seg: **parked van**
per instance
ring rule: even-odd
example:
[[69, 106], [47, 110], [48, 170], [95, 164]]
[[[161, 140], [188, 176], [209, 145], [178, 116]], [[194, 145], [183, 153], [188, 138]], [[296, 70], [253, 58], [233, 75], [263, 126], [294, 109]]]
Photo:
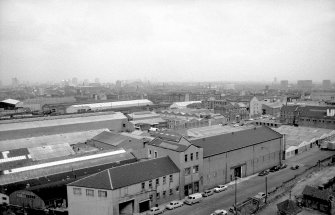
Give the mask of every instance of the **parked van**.
[[190, 205], [200, 202], [202, 199], [203, 198], [201, 193], [194, 193], [196, 194], [192, 194], [188, 196], [185, 200], [185, 204], [189, 204]]

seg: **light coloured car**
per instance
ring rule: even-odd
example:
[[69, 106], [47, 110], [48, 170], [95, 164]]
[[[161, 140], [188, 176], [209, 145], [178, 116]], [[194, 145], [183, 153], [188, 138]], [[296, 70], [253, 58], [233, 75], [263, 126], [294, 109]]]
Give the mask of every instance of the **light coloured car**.
[[165, 208], [163, 207], [152, 207], [148, 213], [146, 214], [149, 215], [155, 215], [163, 213], [165, 210]]
[[265, 196], [267, 195], [263, 192], [259, 192], [258, 194], [253, 197], [260, 199], [267, 197]]
[[228, 187], [225, 185], [218, 185], [218, 186], [214, 188], [214, 192], [219, 192], [227, 190]]
[[173, 209], [183, 206], [183, 202], [181, 201], [171, 201], [170, 203], [166, 205], [166, 209], [172, 210]]
[[218, 209], [216, 210], [212, 213], [210, 214], [213, 215], [227, 215], [228, 213], [226, 210], [222, 209]]

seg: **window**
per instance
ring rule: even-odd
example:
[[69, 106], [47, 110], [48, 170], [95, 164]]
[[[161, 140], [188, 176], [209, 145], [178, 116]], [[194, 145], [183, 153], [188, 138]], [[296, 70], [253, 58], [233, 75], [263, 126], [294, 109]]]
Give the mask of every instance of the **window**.
[[107, 191], [103, 191], [99, 190], [98, 193], [98, 197], [108, 198], [107, 197]]
[[166, 184], [166, 176], [164, 176], [163, 179], [163, 184]]
[[166, 196], [166, 191], [163, 191], [163, 198], [167, 197]]
[[86, 196], [92, 196], [93, 198], [94, 194], [94, 190], [90, 189], [86, 189]]
[[158, 154], [156, 150], [154, 153], [154, 158], [157, 158], [158, 156]]
[[156, 181], [156, 186], [159, 186], [159, 178], [157, 178]]
[[179, 190], [179, 186], [176, 187], [176, 192], [180, 191]]
[[144, 181], [141, 185], [142, 190], [145, 189], [145, 183]]
[[191, 153], [190, 156], [190, 160], [193, 161], [193, 153]]
[[191, 171], [191, 168], [185, 168], [185, 175], [190, 175]]
[[199, 171], [199, 166], [197, 165], [193, 167], [193, 173], [198, 173]]
[[152, 153], [151, 149], [148, 149], [149, 157], [151, 157]]
[[169, 195], [173, 195], [173, 190], [171, 188], [169, 191]]
[[199, 152], [196, 152], [196, 160], [200, 159], [199, 158]]
[[185, 154], [185, 161], [186, 163], [188, 159], [188, 155], [186, 154]]
[[2, 197], [2, 200], [6, 201], [8, 199], [6, 197]]
[[169, 175], [169, 182], [172, 183], [173, 181], [173, 175]]
[[150, 180], [149, 183], [149, 187], [151, 190], [152, 186], [152, 180]]
[[149, 197], [150, 201], [153, 201], [153, 196], [152, 193]]
[[156, 194], [156, 199], [160, 199], [160, 193], [158, 191]]
[[81, 188], [73, 188], [73, 194], [76, 195], [81, 195]]

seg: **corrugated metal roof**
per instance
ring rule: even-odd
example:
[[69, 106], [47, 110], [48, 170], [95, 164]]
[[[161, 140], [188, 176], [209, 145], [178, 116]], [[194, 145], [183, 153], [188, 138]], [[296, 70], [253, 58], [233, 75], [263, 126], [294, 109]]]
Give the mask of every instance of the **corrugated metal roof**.
[[204, 157], [208, 157], [219, 154], [231, 151], [250, 146], [260, 143], [280, 138], [283, 136], [270, 128], [263, 126], [261, 127], [256, 127], [251, 129], [239, 131], [231, 133], [218, 135], [209, 137], [192, 140], [191, 141], [192, 144], [203, 148], [204, 152]]
[[150, 101], [146, 99], [141, 99], [143, 100], [135, 100], [125, 101], [111, 102], [101, 103], [83, 104], [77, 105], [73, 105], [71, 106], [75, 108], [86, 107], [90, 107], [91, 109], [104, 108], [117, 108], [126, 107], [141, 106], [152, 105], [154, 104]]

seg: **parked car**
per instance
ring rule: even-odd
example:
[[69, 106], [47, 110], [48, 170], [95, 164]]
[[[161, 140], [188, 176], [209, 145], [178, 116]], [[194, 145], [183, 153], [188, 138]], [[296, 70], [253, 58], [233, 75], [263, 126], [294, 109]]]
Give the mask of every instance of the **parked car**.
[[199, 203], [202, 199], [203, 198], [201, 193], [195, 193], [190, 195], [185, 199], [184, 203], [185, 201], [185, 204], [187, 204], [191, 205], [197, 203]]
[[213, 195], [214, 193], [214, 189], [207, 189], [209, 190], [205, 190], [202, 194], [203, 197], [207, 197]]
[[299, 169], [299, 165], [294, 165], [290, 168], [293, 170]]
[[166, 205], [166, 209], [167, 209], [171, 210], [176, 208], [179, 207], [183, 206], [183, 202], [181, 201], [171, 201], [170, 203]]
[[287, 164], [281, 164], [280, 167], [280, 169], [283, 169], [287, 167]]
[[235, 211], [235, 207], [233, 206], [232, 206], [229, 208], [229, 212], [233, 213], [234, 215]]
[[262, 171], [257, 175], [261, 176], [264, 176], [269, 174], [269, 170], [267, 169]]
[[210, 214], [213, 215], [227, 215], [228, 213], [226, 210], [222, 209], [218, 209], [216, 210], [212, 213]]
[[152, 207], [148, 213], [146, 214], [149, 215], [155, 215], [163, 213], [165, 210], [165, 208], [163, 207]]
[[263, 192], [259, 192], [258, 194], [253, 197], [256, 198], [261, 199], [266, 197], [266, 194]]
[[228, 187], [225, 185], [218, 185], [218, 186], [214, 188], [214, 192], [220, 192], [226, 190], [227, 190]]
[[269, 171], [271, 172], [275, 172], [279, 170], [279, 167], [278, 166], [274, 166], [270, 168]]

